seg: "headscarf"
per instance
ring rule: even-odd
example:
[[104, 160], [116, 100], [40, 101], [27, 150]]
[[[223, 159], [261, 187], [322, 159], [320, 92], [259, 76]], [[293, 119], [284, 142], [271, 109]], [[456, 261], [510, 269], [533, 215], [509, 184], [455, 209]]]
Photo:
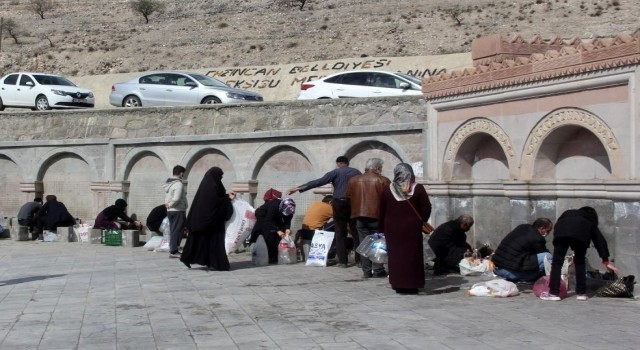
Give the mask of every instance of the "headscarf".
[[279, 210], [283, 216], [290, 216], [294, 214], [296, 205], [292, 198], [286, 198], [281, 201], [281, 202], [279, 206]]
[[263, 198], [265, 202], [271, 200], [276, 199], [280, 199], [282, 195], [283, 194], [279, 191], [272, 188], [271, 188], [267, 190], [264, 195]]
[[187, 228], [192, 232], [203, 231], [218, 225], [224, 225], [225, 217], [227, 211], [228, 199], [225, 188], [222, 182], [223, 170], [218, 167], [211, 167], [205, 174], [194, 197], [187, 219]]
[[415, 180], [415, 176], [412, 168], [410, 164], [404, 163], [400, 163], [394, 167], [394, 178], [391, 184], [391, 188], [396, 198], [403, 199], [409, 199], [413, 194], [413, 190], [416, 184]]
[[115, 202], [115, 206], [122, 209], [126, 208], [128, 204], [127, 203], [124, 199], [117, 199]]

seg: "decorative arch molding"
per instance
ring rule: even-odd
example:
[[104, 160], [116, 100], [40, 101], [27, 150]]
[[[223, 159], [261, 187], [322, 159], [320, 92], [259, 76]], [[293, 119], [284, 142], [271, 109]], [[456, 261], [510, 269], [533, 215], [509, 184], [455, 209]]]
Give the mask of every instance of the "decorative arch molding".
[[392, 154], [397, 157], [403, 162], [408, 161], [408, 155], [404, 151], [400, 144], [391, 138], [386, 136], [377, 136], [374, 138], [366, 138], [354, 140], [349, 140], [349, 142], [344, 143], [340, 149], [336, 157], [332, 158], [332, 161], [338, 156], [344, 155], [350, 158], [353, 158], [353, 153], [361, 144], [366, 143], [378, 143], [383, 145], [389, 148]]
[[79, 158], [87, 164], [91, 172], [92, 177], [91, 181], [96, 181], [99, 177], [99, 176], [96, 164], [93, 162], [92, 158], [83, 152], [77, 149], [71, 150], [67, 148], [56, 148], [47, 152], [39, 158], [36, 164], [37, 174], [35, 181], [42, 181], [44, 175], [45, 167], [53, 163], [57, 160], [61, 158], [64, 154], [72, 155]]
[[31, 179], [25, 174], [29, 173], [24, 171], [26, 170], [22, 167], [20, 162], [16, 161], [20, 157], [4, 149], [3, 153], [0, 153], [0, 159], [6, 159], [10, 161], [15, 164], [19, 171], [21, 175], [21, 182], [31, 181], [35, 181], [37, 179]]
[[302, 144], [296, 144], [294, 147], [291, 143], [279, 142], [276, 143], [265, 143], [259, 146], [254, 152], [246, 168], [246, 178], [250, 180], [255, 180], [260, 169], [270, 156], [281, 150], [291, 150], [299, 154], [307, 160], [311, 165], [313, 169], [318, 169], [319, 164], [311, 151]]
[[112, 180], [119, 181], [123, 181], [127, 179], [132, 167], [137, 160], [146, 155], [152, 155], [158, 157], [164, 165], [166, 169], [168, 174], [170, 174], [172, 170], [172, 166], [163, 151], [162, 152], [160, 147], [144, 147], [140, 148], [133, 148], [127, 153], [123, 159], [121, 166], [117, 175], [117, 179]]
[[[208, 153], [212, 151], [218, 153], [224, 157], [229, 160], [233, 159], [237, 159], [230, 150], [226, 147], [222, 145], [218, 145], [214, 147], [207, 145], [193, 146], [183, 157], [180, 164], [185, 164], [185, 168], [187, 169], [187, 175], [195, 162], [203, 155]], [[230, 162], [232, 167], [234, 167], [234, 171], [237, 171], [234, 166], [232, 162]]]
[[502, 149], [506, 157], [508, 164], [509, 171], [512, 175], [512, 170], [515, 163], [515, 152], [513, 144], [509, 136], [498, 124], [487, 118], [477, 117], [466, 121], [457, 128], [452, 135], [445, 149], [443, 165], [443, 178], [450, 181], [453, 175], [454, 166], [460, 147], [471, 137], [478, 134], [485, 134], [496, 140]]
[[620, 149], [620, 145], [614, 133], [608, 125], [601, 119], [597, 116], [587, 111], [576, 108], [563, 108], [552, 111], [542, 118], [534, 127], [530, 133], [524, 145], [521, 168], [523, 179], [532, 179], [533, 175], [536, 158], [545, 139], [554, 131], [565, 126], [579, 126], [591, 132], [600, 140], [606, 151], [611, 163], [611, 175], [615, 177], [621, 169], [622, 154]]

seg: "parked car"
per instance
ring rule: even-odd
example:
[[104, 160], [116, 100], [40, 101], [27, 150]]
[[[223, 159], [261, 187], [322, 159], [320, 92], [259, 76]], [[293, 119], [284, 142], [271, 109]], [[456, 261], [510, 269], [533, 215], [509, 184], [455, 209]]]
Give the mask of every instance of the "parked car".
[[41, 73], [18, 72], [6, 75], [0, 79], [0, 112], [6, 107], [18, 107], [30, 108], [34, 110], [48, 110], [54, 108], [93, 108], [95, 103], [94, 95], [92, 91], [88, 89], [78, 87], [66, 78], [58, 75]]
[[116, 83], [112, 87], [109, 99], [111, 105], [119, 107], [166, 106], [229, 103], [256, 102], [263, 101], [263, 97], [258, 93], [230, 87], [218, 80], [203, 74], [186, 72], [170, 71], [149, 73], [122, 83]]
[[408, 74], [397, 72], [366, 70], [359, 70], [337, 73], [318, 80], [309, 81], [301, 84], [301, 90], [298, 100], [314, 99], [364, 97], [397, 96], [421, 96], [421, 80]]

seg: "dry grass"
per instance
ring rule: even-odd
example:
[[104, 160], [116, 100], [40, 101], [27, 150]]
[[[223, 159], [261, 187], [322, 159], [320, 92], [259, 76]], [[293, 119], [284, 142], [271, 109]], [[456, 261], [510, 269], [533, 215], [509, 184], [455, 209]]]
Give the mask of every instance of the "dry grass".
[[89, 0], [83, 1], [59, 0], [56, 11], [46, 14], [44, 21], [28, 9], [28, 0], [0, 0], [0, 16], [14, 19], [20, 26], [20, 45], [7, 37], [3, 37], [0, 58], [0, 74], [21, 70], [30, 70], [55, 72], [73, 76], [164, 69], [184, 69], [276, 64], [364, 56], [416, 56], [469, 51], [472, 40], [477, 37], [497, 33], [509, 36], [519, 33], [528, 38], [535, 34], [544, 36], [579, 37], [610, 36], [623, 32], [631, 33], [638, 29], [639, 0], [508, 0], [413, 0], [399, 1], [377, 0], [309, 0], [302, 12], [289, 0], [192, 0], [187, 7], [183, 1], [159, 0], [167, 4], [164, 13], [151, 15], [148, 26], [141, 16], [131, 11], [126, 0]]

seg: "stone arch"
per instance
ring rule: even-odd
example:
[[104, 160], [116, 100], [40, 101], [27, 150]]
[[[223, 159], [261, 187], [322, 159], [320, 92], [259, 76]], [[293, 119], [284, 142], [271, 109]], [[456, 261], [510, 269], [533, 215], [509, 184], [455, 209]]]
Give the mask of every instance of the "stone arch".
[[92, 180], [98, 177], [97, 170], [90, 158], [80, 152], [72, 151], [65, 149], [55, 149], [45, 154], [40, 160], [37, 175], [37, 180], [42, 181], [44, 195], [56, 195], [59, 201], [63, 202], [71, 214], [75, 217], [87, 220], [94, 219], [96, 214], [91, 194], [92, 193], [90, 187]]
[[408, 162], [409, 160], [407, 155], [402, 148], [392, 139], [388, 137], [374, 137], [376, 138], [354, 140], [345, 144], [338, 155], [346, 155], [350, 160], [350, 166], [364, 172], [366, 160], [374, 157], [381, 158], [384, 162], [382, 175], [393, 178], [393, 169], [395, 165], [401, 162]]
[[115, 180], [124, 180], [128, 178], [132, 167], [140, 158], [147, 156], [152, 155], [156, 157], [161, 160], [165, 167], [165, 175], [171, 173], [173, 166], [159, 147], [143, 147], [139, 148], [134, 148], [129, 151], [125, 156], [121, 162], [119, 172]]
[[191, 203], [196, 192], [204, 175], [211, 167], [216, 166], [220, 167], [224, 173], [222, 181], [226, 188], [227, 192], [231, 191], [232, 183], [238, 180], [235, 169], [231, 161], [232, 157], [228, 156], [229, 152], [222, 147], [199, 146], [201, 147], [195, 147], [188, 152], [183, 159], [182, 164], [185, 164], [187, 171], [185, 175], [188, 184], [187, 193], [188, 202]]
[[[0, 169], [3, 169], [0, 173], [0, 190], [3, 199], [0, 203], [0, 214], [4, 216], [13, 216], [17, 214], [16, 208], [19, 208], [23, 204], [25, 196], [20, 190], [20, 182], [22, 182], [24, 178], [24, 169], [20, 166], [19, 162], [16, 162], [17, 157], [6, 153], [0, 153]], [[31, 200], [34, 198], [30, 195]]]
[[298, 143], [294, 146], [289, 143], [283, 143], [280, 142], [276, 143], [264, 143], [257, 148], [251, 158], [246, 169], [246, 179], [253, 179], [258, 180], [257, 176], [260, 169], [264, 164], [267, 158], [279, 149], [288, 147], [294, 149], [315, 169], [319, 169], [320, 165], [312, 152], [301, 143]]
[[443, 164], [443, 180], [464, 179], [489, 180], [506, 179], [513, 177], [513, 167], [515, 163], [515, 154], [512, 142], [507, 133], [496, 123], [486, 118], [473, 118], [460, 125], [452, 135], [445, 149]]
[[602, 119], [587, 111], [576, 108], [563, 108], [551, 112], [542, 118], [531, 131], [524, 145], [521, 171], [524, 179], [548, 178], [563, 179], [611, 179], [616, 177], [618, 173], [622, 171], [621, 166], [622, 155], [620, 149], [619, 143], [610, 127]]

